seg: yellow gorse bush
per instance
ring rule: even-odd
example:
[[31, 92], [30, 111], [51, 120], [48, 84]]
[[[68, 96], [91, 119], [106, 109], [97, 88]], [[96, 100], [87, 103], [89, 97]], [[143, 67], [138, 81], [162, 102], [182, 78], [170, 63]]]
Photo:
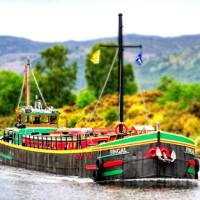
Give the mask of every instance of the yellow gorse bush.
[[[186, 110], [180, 110], [177, 102], [170, 102], [164, 105], [158, 103], [159, 99], [162, 95], [160, 91], [154, 90], [156, 91], [146, 91], [141, 94], [145, 102], [146, 106], [144, 106], [140, 93], [133, 95], [128, 95], [124, 97], [124, 120], [128, 127], [135, 125], [144, 125], [149, 123], [154, 126], [155, 122], [159, 122], [161, 129], [166, 131], [173, 132], [179, 132], [183, 134], [192, 138], [196, 138], [200, 133], [200, 119]], [[60, 109], [61, 114], [59, 122], [59, 126], [69, 126], [70, 119], [77, 117], [78, 119], [74, 127], [92, 127], [96, 128], [113, 127], [116, 125], [117, 121], [110, 122], [108, 123], [105, 118], [105, 114], [108, 109], [114, 107], [118, 106], [118, 97], [117, 94], [109, 95], [103, 97], [99, 103], [94, 114], [94, 106], [95, 108], [96, 100], [81, 110], [77, 110], [75, 106], [66, 106]]]

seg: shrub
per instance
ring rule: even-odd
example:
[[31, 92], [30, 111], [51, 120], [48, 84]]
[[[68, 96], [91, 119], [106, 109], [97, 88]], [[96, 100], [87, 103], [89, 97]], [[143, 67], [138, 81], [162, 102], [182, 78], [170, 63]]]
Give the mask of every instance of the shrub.
[[78, 121], [79, 121], [79, 117], [77, 116], [73, 116], [69, 119], [68, 126], [70, 128], [71, 128], [75, 127]]
[[105, 113], [105, 120], [110, 123], [115, 121], [119, 118], [118, 117], [117, 107], [112, 107], [108, 109]]
[[192, 103], [188, 110], [189, 112], [199, 118], [200, 118], [200, 102], [195, 101], [193, 102]]
[[7, 127], [11, 127], [14, 126], [15, 122], [16, 124], [16, 120], [15, 116], [8, 116], [6, 117], [0, 117], [0, 129], [3, 128]]
[[95, 92], [94, 91], [87, 88], [82, 90], [81, 90], [79, 94], [77, 96], [76, 102], [76, 106], [78, 109], [82, 109], [83, 108], [89, 104], [96, 99], [95, 94]]

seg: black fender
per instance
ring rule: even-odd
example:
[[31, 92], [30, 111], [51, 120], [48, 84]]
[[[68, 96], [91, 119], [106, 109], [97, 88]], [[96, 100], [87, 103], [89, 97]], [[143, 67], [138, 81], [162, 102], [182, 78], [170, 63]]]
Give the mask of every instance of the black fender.
[[199, 161], [196, 157], [195, 162], [195, 179], [198, 179], [199, 165]]
[[103, 178], [102, 174], [104, 171], [104, 166], [103, 168], [104, 160], [101, 158], [97, 158], [96, 162], [97, 170], [93, 171], [93, 178], [96, 183], [96, 181], [100, 181], [104, 180], [104, 176]]

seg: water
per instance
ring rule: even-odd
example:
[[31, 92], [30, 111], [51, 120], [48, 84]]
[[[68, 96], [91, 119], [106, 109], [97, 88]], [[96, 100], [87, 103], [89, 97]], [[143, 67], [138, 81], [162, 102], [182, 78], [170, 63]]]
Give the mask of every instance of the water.
[[54, 199], [57, 200], [74, 200], [78, 199], [85, 200], [93, 200], [97, 199], [104, 200], [127, 200], [132, 199], [141, 200], [188, 200], [199, 199], [200, 195], [200, 184], [198, 183], [199, 186], [191, 189], [187, 189], [151, 188], [146, 189], [136, 188], [125, 188], [114, 186], [104, 186], [95, 184], [91, 179], [83, 179], [72, 177], [61, 176], [50, 174], [21, 169], [5, 166], [0, 166], [0, 200], [48, 200]]

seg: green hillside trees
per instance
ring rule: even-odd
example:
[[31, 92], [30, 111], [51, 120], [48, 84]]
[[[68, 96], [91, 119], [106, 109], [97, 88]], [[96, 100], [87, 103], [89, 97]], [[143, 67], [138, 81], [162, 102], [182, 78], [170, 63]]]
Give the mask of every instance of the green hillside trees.
[[[165, 77], [162, 77], [159, 85], [158, 88], [159, 89], [163, 92], [163, 95], [159, 100], [160, 103], [165, 104], [171, 102], [178, 102], [179, 107], [182, 108], [190, 108], [191, 106], [196, 108], [196, 107], [200, 106], [198, 104], [199, 101], [200, 103], [200, 84], [196, 83], [191, 83], [191, 84], [179, 82], [174, 79], [174, 78], [167, 76], [163, 76]], [[191, 108], [191, 110], [194, 110], [194, 108]]]
[[76, 78], [77, 67], [77, 63], [75, 62], [70, 63], [72, 64], [65, 64], [68, 60], [68, 56], [69, 50], [62, 45], [55, 45], [57, 46], [50, 47], [40, 53], [42, 58], [44, 62], [40, 62], [36, 63], [36, 73], [38, 73], [37, 79], [39, 80], [39, 84], [47, 102], [56, 107], [60, 107], [64, 105], [65, 104], [69, 104], [74, 103], [75, 99], [75, 95], [73, 95], [71, 91], [75, 88]]
[[18, 102], [19, 96], [23, 78], [21, 75], [19, 75], [12, 71], [5, 70], [1, 70], [0, 73], [0, 115], [4, 115], [3, 116], [12, 114], [14, 112]]
[[[85, 68], [85, 75], [88, 87], [91, 87], [96, 93], [97, 97], [100, 93], [102, 89], [104, 84], [115, 54], [116, 50], [115, 48], [110, 48], [100, 47], [100, 42], [99, 44], [95, 44], [92, 48], [91, 52], [87, 55], [86, 59]], [[133, 68], [131, 64], [124, 64], [124, 93], [127, 94], [132, 94], [136, 92], [137, 88], [134, 77]], [[118, 91], [118, 56], [117, 59], [116, 59], [108, 81], [107, 85], [105, 89], [104, 94], [111, 94]], [[101, 51], [99, 64], [94, 64], [90, 59], [94, 52], [98, 50], [99, 48]], [[105, 45], [113, 45], [113, 43], [105, 43]]]

